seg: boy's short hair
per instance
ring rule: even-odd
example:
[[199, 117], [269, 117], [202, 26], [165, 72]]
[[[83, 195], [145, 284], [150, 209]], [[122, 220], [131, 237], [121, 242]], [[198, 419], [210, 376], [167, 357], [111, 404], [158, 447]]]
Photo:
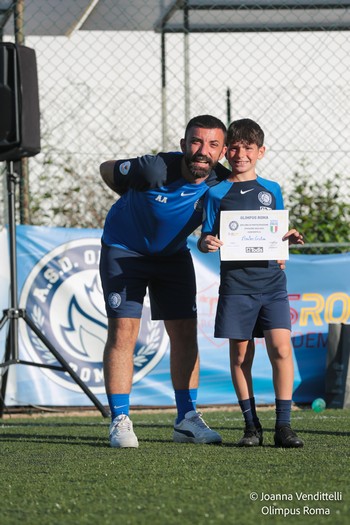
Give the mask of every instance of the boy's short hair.
[[264, 133], [260, 126], [254, 121], [250, 119], [241, 119], [232, 122], [229, 126], [227, 133], [227, 144], [242, 142], [248, 144], [256, 144], [260, 149], [264, 144]]
[[223, 132], [226, 140], [226, 136], [227, 130], [225, 124], [219, 119], [211, 115], [198, 115], [200, 116], [193, 117], [188, 123], [185, 130], [185, 138], [190, 128], [196, 127], [208, 129], [221, 129]]

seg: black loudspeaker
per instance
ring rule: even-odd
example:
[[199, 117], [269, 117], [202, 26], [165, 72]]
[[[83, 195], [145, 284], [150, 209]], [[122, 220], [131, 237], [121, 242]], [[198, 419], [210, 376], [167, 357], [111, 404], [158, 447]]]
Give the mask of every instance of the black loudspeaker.
[[34, 156], [40, 152], [40, 118], [38, 84], [36, 58], [34, 49], [10, 43], [0, 43], [0, 161], [15, 161], [25, 157]]

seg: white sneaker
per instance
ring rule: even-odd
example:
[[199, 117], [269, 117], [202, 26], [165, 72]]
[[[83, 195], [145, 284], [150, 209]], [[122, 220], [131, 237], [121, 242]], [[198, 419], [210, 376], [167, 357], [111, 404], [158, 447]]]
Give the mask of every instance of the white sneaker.
[[200, 443], [204, 444], [217, 443], [222, 443], [222, 438], [218, 433], [210, 429], [201, 416], [201, 413], [194, 410], [185, 414], [184, 418], [181, 422], [174, 425], [173, 441], [180, 443]]
[[112, 422], [110, 426], [109, 431], [110, 446], [117, 448], [136, 448], [139, 446], [137, 437], [133, 431], [133, 425], [131, 421], [127, 415], [122, 414], [116, 417]]

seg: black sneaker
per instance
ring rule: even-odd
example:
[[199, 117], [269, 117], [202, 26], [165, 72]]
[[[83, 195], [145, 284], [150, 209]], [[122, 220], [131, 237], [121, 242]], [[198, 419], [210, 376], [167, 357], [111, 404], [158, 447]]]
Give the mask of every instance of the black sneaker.
[[274, 440], [276, 447], [291, 448], [300, 448], [304, 446], [303, 442], [291, 428], [289, 425], [287, 425], [275, 429]]
[[242, 438], [238, 441], [237, 446], [244, 447], [261, 446], [263, 443], [263, 431], [262, 427], [246, 427], [244, 431], [244, 434]]

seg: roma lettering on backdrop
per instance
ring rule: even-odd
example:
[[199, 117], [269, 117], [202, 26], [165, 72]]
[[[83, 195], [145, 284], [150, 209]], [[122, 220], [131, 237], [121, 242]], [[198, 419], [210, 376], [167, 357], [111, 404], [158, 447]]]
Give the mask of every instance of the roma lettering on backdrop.
[[[101, 230], [92, 230], [19, 226], [17, 230], [17, 239], [19, 302], [37, 325], [102, 402], [106, 403], [103, 382], [102, 357], [107, 323], [98, 271]], [[300, 402], [307, 402], [324, 394], [324, 381], [328, 322], [348, 322], [350, 314], [350, 294], [345, 278], [350, 261], [350, 255], [338, 256], [291, 256], [287, 266], [296, 367], [294, 400]], [[196, 240], [194, 236], [189, 240], [196, 268], [198, 293], [197, 298], [199, 337], [201, 360], [201, 380], [198, 403], [207, 404], [238, 402], [231, 383], [227, 340], [213, 338], [214, 323], [219, 283], [219, 254], [206, 255], [199, 253], [196, 247]], [[134, 355], [134, 383], [131, 402], [136, 405], [174, 405], [173, 392], [169, 371], [168, 340], [162, 323], [151, 321], [148, 298], [146, 298], [140, 332]], [[83, 406], [92, 404], [67, 374], [42, 368], [18, 366], [6, 401], [8, 405], [32, 404], [39, 405]], [[253, 372], [257, 403], [269, 403], [275, 401], [270, 368], [263, 339], [258, 339]], [[20, 321], [20, 356], [36, 362], [56, 364], [53, 356], [30, 330], [25, 323]], [[6, 276], [5, 268], [1, 266], [0, 285], [3, 289]]]
[[350, 319], [350, 285], [346, 277], [349, 273], [350, 259], [350, 254], [307, 256], [299, 255], [294, 257], [288, 276], [291, 308], [292, 330], [292, 338], [296, 359], [298, 364], [301, 382], [294, 392], [294, 400], [298, 402], [307, 402], [318, 397], [325, 397], [325, 374], [327, 355], [327, 347], [328, 327], [329, 323], [348, 323]]

